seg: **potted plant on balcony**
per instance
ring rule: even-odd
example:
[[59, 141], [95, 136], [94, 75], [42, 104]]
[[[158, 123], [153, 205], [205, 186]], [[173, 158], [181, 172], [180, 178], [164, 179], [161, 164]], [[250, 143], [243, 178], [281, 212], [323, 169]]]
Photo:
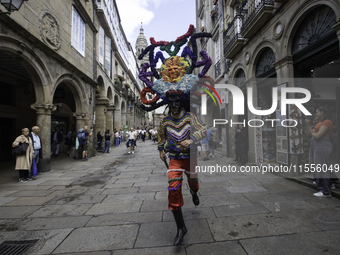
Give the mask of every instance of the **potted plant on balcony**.
[[211, 18], [213, 18], [216, 12], [214, 11], [216, 10], [212, 10], [210, 14]]
[[130, 88], [130, 85], [127, 83], [124, 84], [126, 88]]
[[218, 1], [219, 0], [214, 0], [213, 3], [213, 5], [216, 5]]
[[204, 28], [205, 29], [203, 25], [201, 28], [201, 32], [204, 32]]

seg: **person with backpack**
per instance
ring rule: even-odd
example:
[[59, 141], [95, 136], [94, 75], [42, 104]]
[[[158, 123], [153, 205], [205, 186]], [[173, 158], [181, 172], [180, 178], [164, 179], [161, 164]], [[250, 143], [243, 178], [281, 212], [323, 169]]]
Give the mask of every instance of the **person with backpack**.
[[87, 149], [88, 151], [88, 137], [91, 137], [92, 135], [93, 130], [92, 127], [89, 134], [88, 129], [88, 127], [86, 126], [84, 126], [84, 128], [79, 129], [77, 137], [79, 142], [79, 146], [82, 151], [82, 161], [84, 161], [88, 160]]

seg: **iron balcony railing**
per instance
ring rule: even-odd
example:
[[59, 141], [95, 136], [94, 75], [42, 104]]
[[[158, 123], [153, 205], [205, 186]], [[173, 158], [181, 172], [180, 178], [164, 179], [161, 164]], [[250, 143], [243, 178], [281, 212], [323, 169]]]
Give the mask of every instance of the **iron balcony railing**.
[[131, 99], [135, 100], [135, 93], [131, 90], [133, 89], [129, 89], [128, 94], [129, 95]]
[[274, 0], [243, 0], [241, 3], [241, 13], [243, 17], [243, 20], [242, 31], [247, 27], [261, 10], [264, 6], [274, 6]]
[[237, 14], [228, 26], [227, 29], [223, 34], [223, 35], [224, 54], [227, 55], [226, 53], [231, 46], [237, 39], [242, 38], [241, 34], [242, 22], [242, 16]]
[[200, 40], [201, 45], [201, 49], [203, 49], [206, 41], [206, 38], [205, 37], [201, 37]]
[[219, 77], [221, 74], [221, 61], [220, 60], [214, 65], [215, 77], [215, 78]]
[[214, 27], [216, 25], [221, 13], [218, 2], [217, 3], [217, 4], [213, 6], [213, 11], [215, 11], [215, 13], [213, 17], [212, 18], [212, 27]]

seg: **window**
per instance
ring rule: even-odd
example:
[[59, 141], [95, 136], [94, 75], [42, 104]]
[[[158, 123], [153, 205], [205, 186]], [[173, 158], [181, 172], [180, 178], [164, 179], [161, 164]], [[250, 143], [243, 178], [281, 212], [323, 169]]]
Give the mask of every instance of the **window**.
[[71, 44], [81, 55], [85, 57], [85, 24], [74, 7], [73, 5], [72, 7], [72, 37]]
[[100, 27], [99, 32], [99, 62], [100, 64], [104, 64], [104, 49], [105, 45], [104, 38], [105, 36], [104, 31], [102, 27]]
[[220, 59], [220, 43], [219, 36], [215, 42], [215, 58], [216, 64]]
[[105, 36], [105, 69], [110, 71], [111, 67], [111, 39], [109, 37]]

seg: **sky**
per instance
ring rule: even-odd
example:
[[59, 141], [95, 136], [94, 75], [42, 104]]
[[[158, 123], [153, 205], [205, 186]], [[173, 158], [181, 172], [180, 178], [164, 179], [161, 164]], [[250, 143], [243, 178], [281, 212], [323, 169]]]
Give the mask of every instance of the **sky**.
[[176, 38], [186, 33], [191, 23], [196, 27], [195, 8], [195, 0], [116, 0], [121, 21], [124, 31], [128, 40], [135, 51], [135, 44], [140, 31], [141, 21], [143, 24], [144, 34], [149, 45], [150, 44], [149, 37], [154, 37], [156, 41], [175, 41]]

